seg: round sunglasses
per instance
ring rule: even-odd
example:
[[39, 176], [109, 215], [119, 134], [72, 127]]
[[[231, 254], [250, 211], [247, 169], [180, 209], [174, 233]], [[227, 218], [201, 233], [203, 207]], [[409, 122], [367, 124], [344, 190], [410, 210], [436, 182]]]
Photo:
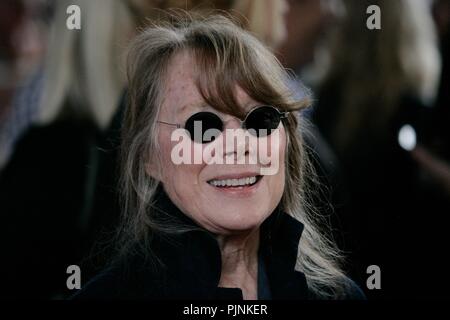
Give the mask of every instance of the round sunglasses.
[[[261, 137], [270, 135], [274, 129], [278, 127], [282, 119], [287, 118], [289, 112], [283, 112], [272, 106], [265, 105], [261, 106], [258, 106], [250, 110], [243, 121], [241, 121], [241, 128], [245, 129], [253, 135], [257, 137]], [[221, 132], [224, 130], [224, 122], [218, 115], [212, 112], [198, 112], [189, 117], [186, 121], [184, 127], [180, 124], [170, 123], [162, 121], [156, 121], [159, 123], [167, 125], [175, 126], [178, 128], [184, 128], [190, 135], [191, 140], [200, 143], [208, 143], [214, 140], [215, 136], [211, 137], [205, 134], [205, 132], [212, 129]], [[198, 131], [201, 127], [201, 135], [195, 134], [196, 130], [195, 131], [196, 126]], [[198, 123], [202, 124], [200, 127]]]

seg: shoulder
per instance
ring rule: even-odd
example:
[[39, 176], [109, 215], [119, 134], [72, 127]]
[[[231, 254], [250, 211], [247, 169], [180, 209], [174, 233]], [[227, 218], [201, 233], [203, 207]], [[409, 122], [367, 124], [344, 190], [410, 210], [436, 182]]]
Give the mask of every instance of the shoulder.
[[69, 300], [87, 300], [108, 299], [121, 298], [121, 285], [120, 280], [121, 276], [119, 270], [115, 268], [109, 268], [104, 270], [93, 278], [86, 284], [76, 293]]
[[366, 300], [366, 297], [364, 293], [360, 287], [351, 279], [347, 277], [346, 276], [345, 281], [346, 283], [344, 296], [341, 298], [344, 300]]
[[155, 270], [144, 263], [137, 265], [135, 260], [131, 263], [122, 263], [118, 265], [111, 266], [105, 269], [89, 281], [76, 293], [69, 300], [121, 300], [151, 298], [159, 298], [163, 296], [161, 281], [159, 281], [162, 277], [155, 275]]
[[313, 300], [367, 300], [365, 295], [361, 288], [351, 279], [347, 277], [345, 277], [339, 280], [340, 284], [339, 289], [330, 287], [322, 287], [324, 296], [320, 295], [315, 292], [310, 291], [308, 299]]

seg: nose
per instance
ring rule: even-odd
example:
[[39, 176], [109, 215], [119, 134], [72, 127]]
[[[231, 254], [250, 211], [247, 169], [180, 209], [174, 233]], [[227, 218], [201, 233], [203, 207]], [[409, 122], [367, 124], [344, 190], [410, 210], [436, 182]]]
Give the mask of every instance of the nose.
[[230, 116], [228, 117], [223, 119], [224, 127], [225, 131], [226, 129], [230, 129], [232, 130], [242, 128], [242, 121], [236, 117], [232, 116]]
[[224, 119], [224, 141], [223, 139], [224, 146], [223, 148], [224, 152], [224, 156], [228, 164], [232, 159], [233, 163], [245, 163], [245, 159], [249, 153], [249, 139], [251, 139], [250, 135], [248, 131], [242, 128], [242, 121], [235, 117], [230, 116], [228, 119]]

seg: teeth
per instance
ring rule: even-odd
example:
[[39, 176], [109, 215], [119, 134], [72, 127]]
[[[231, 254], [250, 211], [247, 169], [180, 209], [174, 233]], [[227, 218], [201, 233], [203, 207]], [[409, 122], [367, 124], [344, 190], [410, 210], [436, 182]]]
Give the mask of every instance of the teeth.
[[217, 187], [233, 187], [240, 186], [251, 185], [255, 183], [257, 179], [256, 176], [252, 176], [254, 177], [250, 177], [238, 179], [233, 179], [217, 180], [213, 180], [209, 181], [210, 184]]

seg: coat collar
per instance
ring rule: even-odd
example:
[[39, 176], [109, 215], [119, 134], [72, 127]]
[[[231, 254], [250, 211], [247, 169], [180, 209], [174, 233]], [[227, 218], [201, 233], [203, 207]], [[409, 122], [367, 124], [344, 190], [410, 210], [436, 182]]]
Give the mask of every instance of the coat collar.
[[[182, 297], [214, 298], [218, 299], [225, 298], [242, 299], [242, 292], [239, 288], [233, 289], [218, 287], [221, 270], [221, 255], [217, 240], [213, 234], [201, 228], [174, 205], [161, 187], [155, 201], [156, 221], [163, 222], [168, 220], [189, 231], [174, 235], [156, 233], [152, 241], [152, 250], [162, 263], [167, 275], [164, 286], [168, 296], [184, 298]], [[263, 223], [260, 228], [260, 252], [266, 267], [268, 280], [273, 299], [306, 299], [308, 295], [308, 288], [304, 274], [295, 270], [299, 242], [303, 231], [303, 224], [292, 217], [277, 207], [274, 211]]]

